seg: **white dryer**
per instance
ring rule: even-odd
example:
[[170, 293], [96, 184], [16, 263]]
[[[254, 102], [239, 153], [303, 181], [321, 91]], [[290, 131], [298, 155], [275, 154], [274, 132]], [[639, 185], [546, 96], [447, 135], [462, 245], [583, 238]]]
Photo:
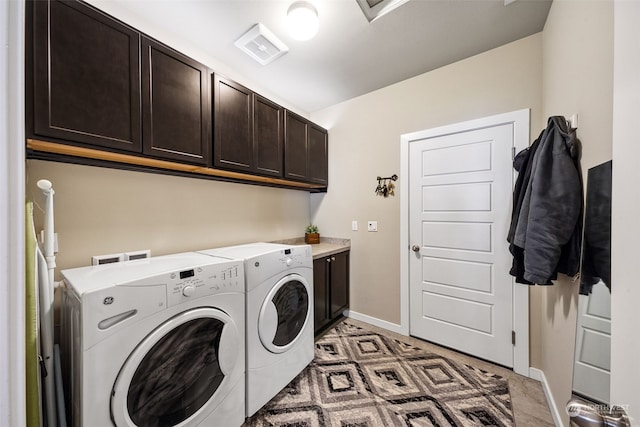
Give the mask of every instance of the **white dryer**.
[[297, 246], [265, 243], [250, 244], [202, 251], [207, 254], [244, 260], [246, 291], [246, 416], [251, 416], [270, 400], [300, 373], [314, 358], [313, 304], [313, 263], [310, 245]]
[[61, 343], [67, 410], [75, 426], [239, 426], [244, 422], [245, 370], [244, 278], [243, 265], [239, 261], [193, 253], [180, 254], [62, 271], [65, 284], [63, 295], [61, 327]]

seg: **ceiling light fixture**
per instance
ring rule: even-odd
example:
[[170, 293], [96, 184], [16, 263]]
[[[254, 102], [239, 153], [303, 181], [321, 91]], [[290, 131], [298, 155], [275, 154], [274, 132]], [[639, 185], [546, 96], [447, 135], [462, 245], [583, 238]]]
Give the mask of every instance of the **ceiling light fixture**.
[[319, 28], [319, 20], [316, 8], [310, 3], [306, 1], [297, 1], [292, 3], [287, 12], [287, 21], [290, 35], [296, 40], [305, 41], [310, 39], [315, 36]]

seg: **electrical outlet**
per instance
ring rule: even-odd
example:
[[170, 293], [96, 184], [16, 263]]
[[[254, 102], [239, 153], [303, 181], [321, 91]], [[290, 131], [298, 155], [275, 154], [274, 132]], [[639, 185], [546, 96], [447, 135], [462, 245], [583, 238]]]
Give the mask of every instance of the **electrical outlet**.
[[351, 227], [352, 231], [358, 231], [358, 222], [357, 220], [353, 220], [352, 223]]
[[377, 226], [377, 221], [368, 221], [367, 226], [367, 230], [370, 232], [377, 232], [378, 230]]

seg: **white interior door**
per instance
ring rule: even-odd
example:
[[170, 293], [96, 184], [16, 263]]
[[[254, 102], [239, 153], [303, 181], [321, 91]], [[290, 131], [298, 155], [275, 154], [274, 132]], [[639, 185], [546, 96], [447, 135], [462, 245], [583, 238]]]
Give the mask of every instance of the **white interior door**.
[[611, 294], [602, 281], [593, 286], [592, 292], [589, 296], [579, 295], [575, 354], [573, 385], [573, 391], [587, 397], [603, 403], [609, 403], [610, 385], [610, 370], [611, 362], [610, 358], [611, 338]]
[[412, 141], [409, 147], [409, 228], [410, 244], [414, 252], [409, 257], [409, 288], [410, 334], [509, 367], [513, 366], [512, 321], [512, 303], [513, 282], [509, 273], [511, 258], [506, 240], [511, 212], [512, 182], [512, 148], [514, 144], [514, 129], [512, 123]]

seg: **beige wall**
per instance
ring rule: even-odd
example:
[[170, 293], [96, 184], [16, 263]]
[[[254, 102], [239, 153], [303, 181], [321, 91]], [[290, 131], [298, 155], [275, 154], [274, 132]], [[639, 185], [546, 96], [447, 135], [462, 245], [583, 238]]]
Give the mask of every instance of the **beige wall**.
[[[374, 194], [377, 176], [388, 176], [399, 173], [400, 161], [400, 136], [405, 133], [531, 107], [533, 123], [540, 123], [542, 83], [542, 36], [538, 34], [399, 83], [312, 114], [312, 119], [330, 130], [329, 167], [330, 185], [328, 193], [311, 195], [311, 217], [325, 235], [348, 237], [352, 239], [351, 272], [351, 310], [372, 317], [395, 324], [400, 324], [400, 254], [400, 210], [398, 197], [382, 198]], [[366, 232], [367, 220], [378, 220], [378, 233]], [[359, 221], [359, 231], [351, 231], [351, 220]], [[397, 191], [402, 191], [405, 183], [397, 181]]]
[[[581, 161], [585, 185], [588, 168], [612, 159], [613, 57], [613, 2], [606, 0], [588, 1], [554, 0], [543, 33], [543, 118], [554, 115], [565, 115], [578, 114], [578, 136], [582, 143], [582, 157]], [[539, 302], [538, 313], [532, 313], [532, 318], [539, 318], [539, 345], [532, 347], [532, 365], [544, 371], [558, 411], [567, 425], [569, 421], [564, 409], [572, 391], [572, 377], [579, 282], [562, 276], [552, 287], [537, 287], [532, 290], [532, 299]]]
[[[57, 257], [57, 271], [90, 264], [91, 256], [151, 248], [152, 256], [240, 243], [274, 240], [302, 236], [309, 221], [309, 196], [308, 192], [198, 179], [32, 160], [27, 163], [27, 197], [41, 204], [41, 194], [35, 185], [40, 178], [52, 181], [55, 192], [55, 221], [59, 242], [59, 253]], [[43, 213], [36, 207], [35, 214], [37, 229], [43, 224]]]

